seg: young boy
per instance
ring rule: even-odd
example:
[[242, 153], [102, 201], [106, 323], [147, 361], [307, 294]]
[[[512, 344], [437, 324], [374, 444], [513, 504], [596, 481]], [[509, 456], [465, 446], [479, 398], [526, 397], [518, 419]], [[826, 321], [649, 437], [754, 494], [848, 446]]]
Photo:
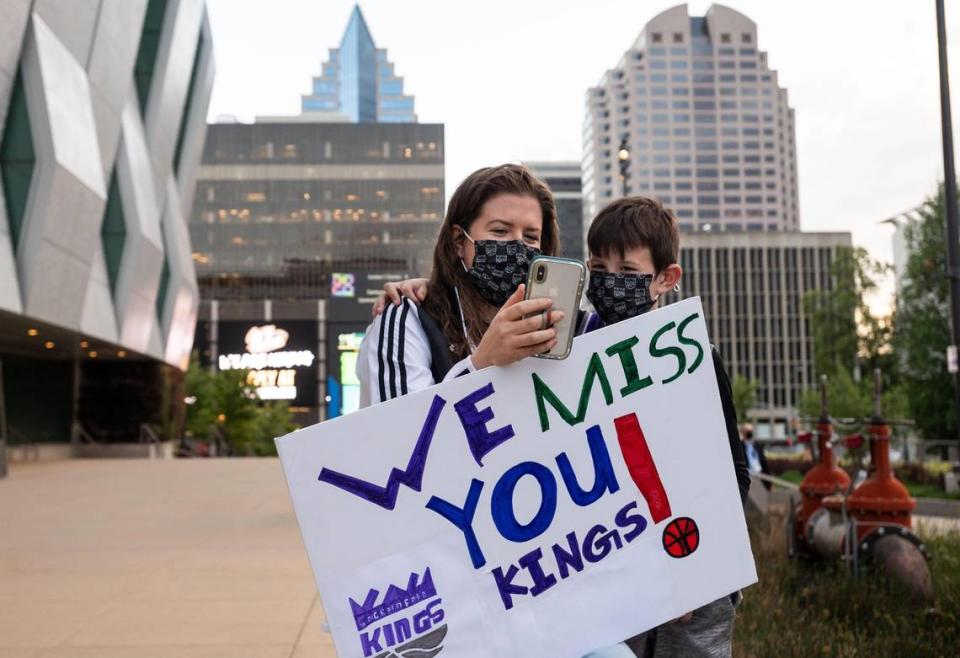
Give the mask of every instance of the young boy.
[[[628, 197], [613, 202], [604, 208], [591, 223], [588, 233], [590, 279], [586, 295], [595, 309], [581, 321], [581, 330], [586, 333], [657, 308], [663, 296], [677, 288], [683, 272], [678, 262], [679, 236], [676, 218], [656, 200], [644, 197]], [[708, 604], [677, 619], [627, 641], [634, 654], [641, 657], [690, 656], [730, 656], [734, 609], [740, 593], [735, 593]], [[717, 350], [713, 348], [713, 358], [731, 452], [743, 503], [749, 490], [750, 478], [739, 434], [730, 381]], [[625, 645], [621, 644], [589, 654], [591, 658], [608, 658], [631, 655]]]
[[[578, 332], [585, 333], [639, 315], [657, 307], [663, 296], [677, 288], [683, 272], [679, 264], [679, 233], [675, 217], [655, 199], [636, 196], [614, 201], [603, 209], [592, 222], [588, 234], [590, 278], [586, 294], [594, 309], [581, 318]], [[719, 599], [681, 617], [620, 644], [593, 652], [584, 658], [625, 658], [636, 655], [645, 658], [675, 656], [730, 656], [734, 608], [740, 596], [738, 592]], [[714, 348], [712, 352], [730, 448], [742, 503], [746, 498], [751, 483], [739, 434], [730, 381], [718, 352]], [[386, 286], [386, 297], [399, 304], [401, 295], [421, 300], [425, 285], [421, 279]]]

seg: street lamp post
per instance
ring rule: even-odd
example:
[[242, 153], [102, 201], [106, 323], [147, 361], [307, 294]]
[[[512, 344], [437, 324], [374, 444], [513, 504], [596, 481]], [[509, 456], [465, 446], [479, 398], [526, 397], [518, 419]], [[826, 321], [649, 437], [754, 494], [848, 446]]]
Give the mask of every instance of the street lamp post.
[[[955, 168], [952, 133], [951, 107], [950, 102], [946, 37], [944, 0], [936, 0], [937, 32], [938, 38], [942, 133], [943, 137], [945, 203], [948, 256], [947, 271], [950, 284], [953, 350], [960, 346], [960, 232], [958, 226], [957, 181]], [[954, 397], [957, 421], [957, 438], [960, 443], [960, 372], [954, 372]]]
[[618, 150], [618, 154], [620, 177], [622, 188], [622, 196], [627, 196], [627, 176], [629, 172], [630, 156], [627, 139], [627, 135], [623, 135]]

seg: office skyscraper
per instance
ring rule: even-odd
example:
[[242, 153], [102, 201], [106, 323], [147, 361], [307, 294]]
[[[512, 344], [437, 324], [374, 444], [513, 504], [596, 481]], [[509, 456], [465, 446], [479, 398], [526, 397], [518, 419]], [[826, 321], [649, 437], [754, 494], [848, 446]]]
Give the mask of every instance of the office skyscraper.
[[282, 352], [299, 355], [289, 367], [262, 367], [251, 370], [247, 380], [261, 398], [287, 400], [302, 425], [345, 413], [357, 408], [359, 385], [354, 372], [358, 346], [370, 318], [370, 305], [385, 281], [430, 274], [433, 246], [444, 214], [444, 125], [417, 123], [413, 96], [403, 95], [403, 80], [395, 76], [385, 50], [377, 49], [359, 7], [354, 9], [339, 47], [331, 50], [320, 77], [314, 80], [313, 94], [303, 98], [303, 112], [297, 116], [260, 118], [253, 124], [227, 123], [210, 126], [189, 224], [201, 298], [196, 344], [203, 363], [224, 369], [242, 361], [252, 348], [249, 336], [271, 336]]
[[758, 383], [755, 408], [737, 412], [758, 422], [758, 437], [782, 437], [788, 432], [802, 391], [815, 385], [812, 329], [802, 303], [807, 291], [832, 287], [830, 269], [838, 249], [851, 246], [850, 233], [801, 233], [799, 222], [794, 114], [764, 51], [758, 49], [758, 26], [746, 16], [721, 5], [712, 5], [703, 17], [690, 17], [685, 4], [660, 13], [648, 22], [615, 67], [605, 72], [597, 85], [587, 90], [583, 137], [582, 175], [585, 236], [592, 218], [606, 205], [621, 196], [635, 194], [656, 197], [677, 215], [681, 231], [682, 290], [669, 298], [701, 296], [712, 342], [716, 344], [730, 371]]
[[584, 260], [582, 192], [580, 165], [577, 161], [543, 161], [525, 163], [533, 172], [547, 183], [553, 193], [557, 209], [561, 241], [561, 256], [580, 260]]
[[338, 49], [330, 49], [328, 60], [323, 63], [321, 76], [314, 78], [312, 92], [302, 97], [302, 111], [341, 115], [344, 120], [357, 123], [416, 123], [413, 96], [404, 94], [403, 78], [394, 74], [394, 66], [387, 58], [387, 51], [376, 47], [360, 8], [355, 6]]
[[[684, 4], [663, 12], [649, 21], [618, 63], [587, 94], [583, 137], [584, 153], [582, 162], [585, 222], [611, 200], [628, 193], [655, 195], [675, 210], [683, 231], [799, 231], [794, 115], [775, 72], [768, 67], [767, 53], [758, 49], [757, 25], [744, 15], [720, 5], [712, 5], [704, 17], [690, 17]], [[628, 151], [628, 170], [624, 179], [619, 175], [621, 143]]]
[[[681, 264], [684, 273], [678, 298], [701, 296], [711, 341], [718, 347], [731, 375], [737, 373], [758, 384], [756, 405], [752, 416], [762, 424], [761, 438], [785, 435], [789, 419], [793, 417], [803, 391], [816, 386], [817, 378], [813, 363], [814, 345], [811, 321], [804, 308], [804, 297], [809, 290], [828, 290], [833, 286], [830, 270], [838, 249], [852, 247], [851, 234], [817, 232], [719, 233], [702, 232], [683, 235], [681, 239]], [[737, 410], [745, 421], [747, 410]]]

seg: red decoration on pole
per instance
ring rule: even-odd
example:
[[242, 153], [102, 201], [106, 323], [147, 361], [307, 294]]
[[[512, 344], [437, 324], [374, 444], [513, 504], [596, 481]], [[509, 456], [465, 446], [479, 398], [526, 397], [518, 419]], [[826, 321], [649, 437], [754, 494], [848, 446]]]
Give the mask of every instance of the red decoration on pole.
[[864, 444], [864, 440], [862, 435], [858, 433], [845, 437], [844, 442], [847, 449], [851, 449], [858, 450], [862, 448]]

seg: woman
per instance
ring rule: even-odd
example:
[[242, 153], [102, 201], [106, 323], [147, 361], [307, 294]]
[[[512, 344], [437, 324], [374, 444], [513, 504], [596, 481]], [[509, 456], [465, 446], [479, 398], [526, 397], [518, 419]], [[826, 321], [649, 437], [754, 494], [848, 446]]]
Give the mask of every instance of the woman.
[[358, 357], [357, 373], [361, 383], [361, 406], [388, 400], [489, 365], [505, 365], [549, 350], [556, 344], [555, 330], [549, 326], [563, 318], [561, 311], [550, 311], [550, 299], [524, 300], [524, 285], [531, 260], [538, 254], [555, 255], [559, 244], [556, 206], [548, 187], [524, 166], [509, 164], [477, 170], [463, 181], [452, 196], [434, 251], [433, 273], [420, 307], [407, 299], [376, 317], [365, 334]]

